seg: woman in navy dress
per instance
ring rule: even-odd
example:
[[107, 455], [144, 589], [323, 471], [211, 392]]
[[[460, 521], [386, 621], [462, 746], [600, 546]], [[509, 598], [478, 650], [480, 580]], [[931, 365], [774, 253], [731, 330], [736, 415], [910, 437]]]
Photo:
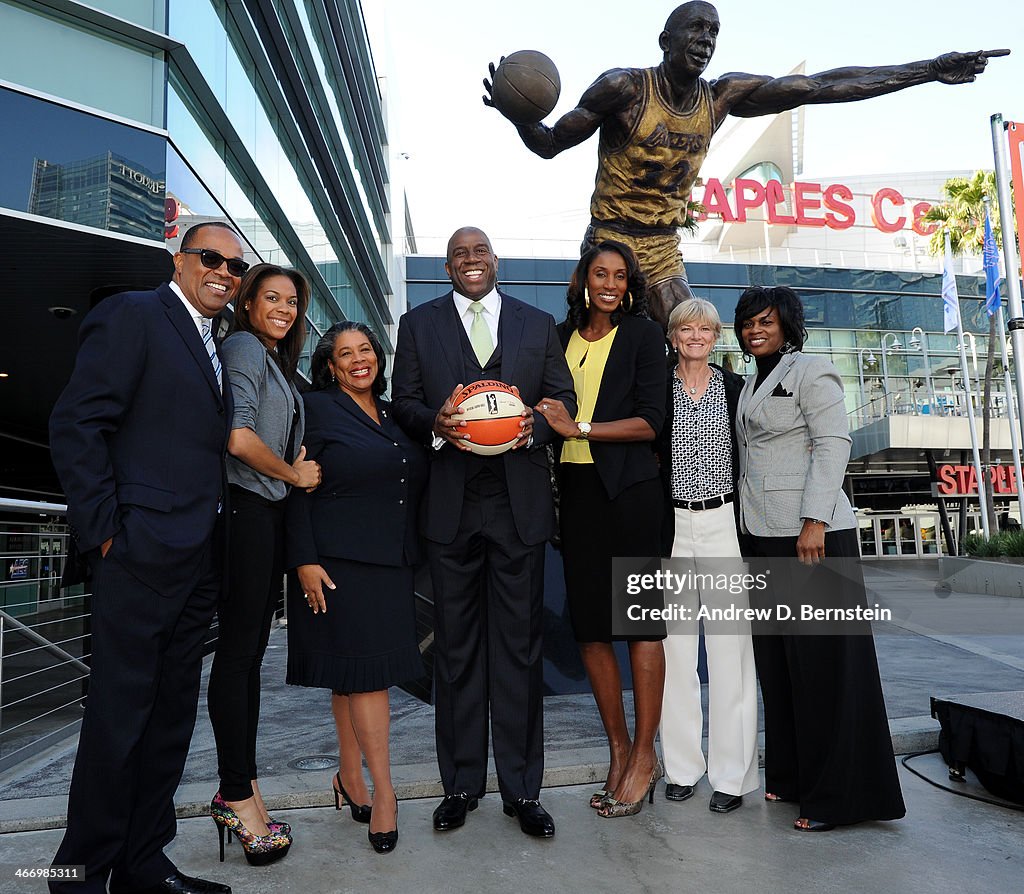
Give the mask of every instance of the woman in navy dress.
[[[346, 321], [333, 326], [322, 338], [312, 357], [312, 389], [305, 397], [307, 454], [321, 463], [323, 484], [311, 493], [296, 489], [289, 499], [287, 518], [287, 559], [297, 578], [289, 588], [289, 632], [288, 683], [330, 689], [339, 745], [340, 768], [334, 779], [336, 807], [349, 806], [354, 819], [369, 823], [369, 841], [380, 854], [393, 850], [397, 841], [397, 803], [390, 775], [388, 687], [424, 675], [415, 633], [413, 565], [417, 558], [417, 508], [427, 472], [423, 449], [408, 439], [391, 417], [390, 404], [381, 398], [385, 388], [383, 349], [375, 334], [363, 323]], [[364, 757], [374, 786], [372, 801], [361, 770]]]

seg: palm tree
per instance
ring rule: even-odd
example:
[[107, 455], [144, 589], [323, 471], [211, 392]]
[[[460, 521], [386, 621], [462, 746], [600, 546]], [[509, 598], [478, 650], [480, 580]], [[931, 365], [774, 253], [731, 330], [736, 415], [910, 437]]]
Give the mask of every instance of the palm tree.
[[[931, 207], [923, 217], [924, 221], [939, 224], [930, 237], [928, 251], [935, 257], [945, 253], [945, 233], [949, 232], [951, 249], [954, 256], [966, 254], [982, 255], [984, 242], [985, 197], [991, 198], [990, 218], [997, 245], [1000, 239], [999, 215], [994, 171], [978, 170], [970, 178], [956, 177], [948, 179], [942, 188], [946, 201]], [[979, 482], [979, 495], [984, 493], [987, 514], [991, 524], [995, 523], [994, 496], [988, 473], [991, 465], [991, 392], [997, 346], [996, 315], [989, 316], [988, 348], [982, 396], [983, 414], [981, 461], [984, 483]]]
[[964, 254], [981, 255], [983, 250], [984, 232], [984, 200], [986, 196], [991, 198], [990, 217], [996, 242], [1000, 242], [999, 210], [994, 171], [979, 170], [969, 178], [955, 177], [948, 179], [942, 187], [946, 200], [931, 207], [922, 218], [926, 222], [938, 224], [929, 241], [929, 254], [941, 257], [944, 253], [944, 234], [948, 229], [953, 256], [959, 256]]

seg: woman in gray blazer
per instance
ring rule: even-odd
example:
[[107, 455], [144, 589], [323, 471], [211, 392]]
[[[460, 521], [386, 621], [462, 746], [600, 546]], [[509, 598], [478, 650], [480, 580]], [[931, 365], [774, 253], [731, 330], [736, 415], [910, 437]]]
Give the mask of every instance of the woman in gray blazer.
[[237, 836], [250, 863], [267, 863], [284, 855], [291, 843], [290, 827], [270, 819], [256, 783], [256, 745], [260, 697], [260, 669], [283, 579], [284, 521], [285, 498], [291, 486], [314, 489], [320, 482], [320, 465], [303, 457], [303, 405], [292, 381], [305, 340], [304, 318], [309, 299], [309, 287], [301, 272], [263, 263], [252, 268], [243, 280], [235, 300], [233, 330], [218, 350], [224, 366], [224, 387], [231, 387], [234, 406], [227, 461], [229, 526], [228, 587], [218, 603], [218, 642], [209, 684], [208, 706], [217, 746], [220, 788], [210, 808], [221, 837], [221, 860], [225, 828]]
[[[812, 570], [811, 593], [828, 591], [848, 605], [865, 604], [854, 513], [842, 487], [850, 449], [842, 379], [833, 365], [824, 358], [801, 353], [806, 337], [803, 307], [796, 293], [787, 287], [753, 288], [741, 294], [735, 313], [735, 333], [745, 353], [757, 361], [757, 374], [748, 378], [739, 399], [736, 424], [740, 458], [740, 525], [751, 557], [765, 559], [793, 558], [810, 567], [825, 558], [850, 558], [839, 577], [820, 567]], [[786, 634], [754, 635], [755, 660], [765, 709], [765, 797], [767, 801], [799, 803], [798, 831], [827, 831], [840, 824], [901, 818], [905, 813], [893, 752], [870, 626], [865, 623], [853, 633], [836, 635]], [[795, 570], [776, 566], [784, 574]]]

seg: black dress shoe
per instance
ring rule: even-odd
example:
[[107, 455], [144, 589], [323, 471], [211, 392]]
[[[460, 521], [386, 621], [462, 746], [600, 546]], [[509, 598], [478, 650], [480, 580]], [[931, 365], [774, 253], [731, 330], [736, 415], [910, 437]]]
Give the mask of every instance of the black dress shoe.
[[742, 796], [738, 795], [731, 795], [717, 791], [714, 791], [709, 804], [709, 808], [712, 812], [727, 813], [739, 808], [742, 804]]
[[446, 831], [458, 828], [465, 824], [467, 812], [475, 810], [478, 805], [478, 799], [463, 792], [453, 794], [445, 795], [442, 801], [433, 812], [433, 828], [437, 831]]
[[228, 885], [199, 878], [186, 876], [176, 870], [172, 875], [155, 885], [138, 892], [138, 894], [231, 894], [231, 889]]
[[518, 818], [521, 829], [526, 834], [537, 837], [550, 838], [555, 835], [555, 826], [552, 818], [542, 806], [538, 800], [520, 798], [513, 802], [503, 802], [503, 812], [508, 816], [514, 816]]
[[679, 802], [687, 800], [693, 796], [694, 792], [693, 786], [689, 785], [680, 785], [668, 783], [665, 790], [665, 799]]

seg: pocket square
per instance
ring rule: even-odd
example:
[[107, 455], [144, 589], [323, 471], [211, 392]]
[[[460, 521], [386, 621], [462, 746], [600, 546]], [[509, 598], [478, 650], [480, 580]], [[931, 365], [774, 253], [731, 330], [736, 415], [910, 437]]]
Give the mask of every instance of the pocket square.
[[775, 397], [792, 398], [793, 394], [784, 388], [781, 382], [779, 382], [772, 391], [770, 396]]

